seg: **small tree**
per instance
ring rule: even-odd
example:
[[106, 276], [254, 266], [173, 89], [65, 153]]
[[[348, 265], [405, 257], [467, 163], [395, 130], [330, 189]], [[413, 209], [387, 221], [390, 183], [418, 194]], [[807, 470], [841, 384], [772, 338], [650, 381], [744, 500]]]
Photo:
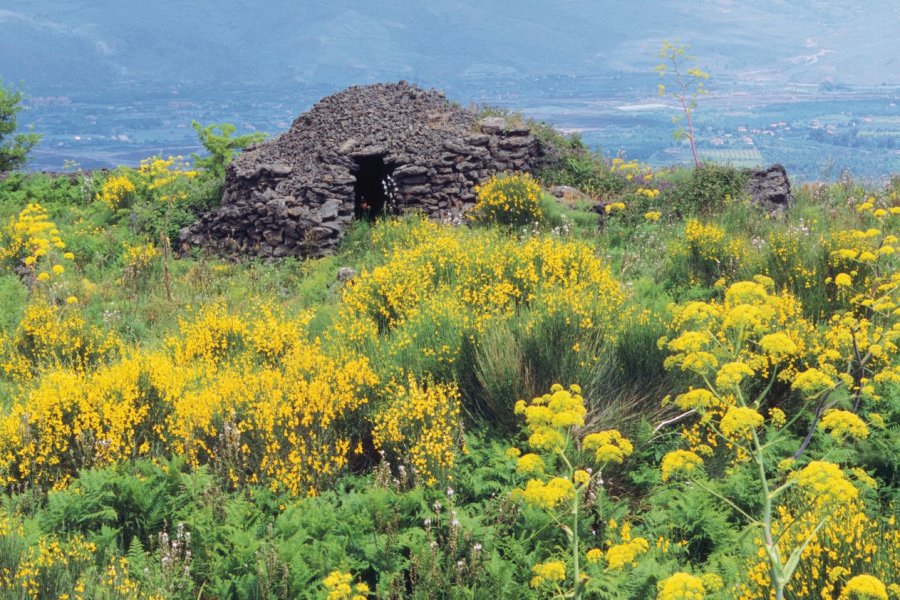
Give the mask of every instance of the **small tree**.
[[[685, 53], [688, 46], [664, 42], [659, 53], [664, 62], [654, 67], [662, 78], [671, 73], [677, 85], [676, 91], [668, 91], [663, 83], [659, 84], [658, 91], [660, 96], [670, 95], [680, 103], [683, 110], [683, 116], [674, 117], [672, 121], [676, 124], [675, 139], [688, 139], [696, 167], [700, 166], [695, 144], [695, 139], [692, 116], [696, 105], [696, 99], [701, 95], [708, 93], [704, 86], [704, 82], [710, 78], [709, 74], [695, 67], [687, 68], [687, 64], [695, 58]], [[683, 117], [686, 121], [686, 127], [680, 123]]]
[[41, 137], [34, 133], [21, 133], [13, 135], [17, 128], [17, 113], [22, 110], [21, 102], [23, 98], [22, 93], [10, 87], [6, 88], [0, 79], [0, 174], [21, 167], [26, 161], [28, 153]]
[[231, 161], [237, 152], [252, 143], [258, 142], [266, 138], [267, 134], [258, 132], [235, 137], [231, 137], [236, 130], [234, 125], [225, 123], [221, 124], [212, 124], [204, 126], [194, 120], [192, 126], [196, 132], [200, 141], [209, 153], [209, 156], [202, 157], [196, 154], [192, 155], [196, 166], [204, 170], [211, 175], [218, 178], [224, 177], [225, 168]]

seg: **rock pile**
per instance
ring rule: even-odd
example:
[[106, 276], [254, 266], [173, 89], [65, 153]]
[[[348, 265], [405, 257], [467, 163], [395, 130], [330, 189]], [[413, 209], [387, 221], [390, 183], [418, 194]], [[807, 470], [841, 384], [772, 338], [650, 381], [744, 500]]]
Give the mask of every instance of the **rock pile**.
[[421, 211], [435, 218], [453, 218], [475, 201], [475, 186], [501, 171], [531, 171], [547, 153], [528, 127], [510, 124], [502, 116], [479, 119], [476, 114], [448, 102], [442, 93], [403, 83], [352, 87], [322, 100], [293, 123], [290, 130], [275, 139], [249, 147], [228, 168], [222, 205], [182, 231], [180, 238], [183, 250], [197, 245], [223, 255], [252, 254], [265, 257], [320, 256], [333, 251], [353, 219], [374, 217], [384, 212]]

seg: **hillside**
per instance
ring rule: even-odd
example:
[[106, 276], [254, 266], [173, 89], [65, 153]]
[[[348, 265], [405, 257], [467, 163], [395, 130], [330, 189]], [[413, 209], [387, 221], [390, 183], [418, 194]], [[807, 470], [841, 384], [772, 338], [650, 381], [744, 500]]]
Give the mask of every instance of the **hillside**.
[[545, 127], [533, 132], [557, 147], [558, 160], [534, 174], [499, 174], [483, 181], [461, 224], [412, 215], [357, 218], [333, 254], [322, 258], [224, 259], [195, 248], [178, 257], [171, 246], [181, 229], [220, 203], [226, 155], [214, 153], [196, 163], [154, 156], [135, 167], [57, 175], [13, 173], [0, 182], [0, 316], [0, 598], [591, 598], [894, 598], [900, 589], [897, 527], [900, 394], [900, 270], [900, 178], [878, 188], [855, 183], [794, 186], [793, 202], [777, 210], [749, 200], [746, 171], [725, 167], [653, 169], [636, 161], [608, 160]]

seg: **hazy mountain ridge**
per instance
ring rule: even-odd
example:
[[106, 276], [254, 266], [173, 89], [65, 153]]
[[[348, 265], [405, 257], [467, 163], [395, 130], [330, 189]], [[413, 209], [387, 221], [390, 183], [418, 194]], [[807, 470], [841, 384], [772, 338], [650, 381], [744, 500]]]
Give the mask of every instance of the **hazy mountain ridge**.
[[23, 80], [32, 91], [140, 82], [155, 85], [235, 83], [344, 85], [402, 78], [429, 80], [490, 75], [529, 76], [553, 74], [580, 75], [650, 69], [661, 38], [678, 38], [690, 44], [702, 63], [718, 75], [815, 83], [826, 81], [863, 85], [900, 84], [900, 69], [893, 32], [900, 19], [900, 5], [891, 1], [869, 2], [866, 10], [820, 1], [800, 3], [769, 0], [751, 6], [723, 0], [689, 3], [661, 0], [637, 9], [612, 2], [547, 2], [508, 0], [480, 3], [472, 0], [378, 3], [316, 1], [299, 5], [263, 0], [250, 7], [237, 1], [182, 3], [173, 1], [100, 3], [81, 0], [6, 0], [0, 11], [0, 76], [9, 81]]

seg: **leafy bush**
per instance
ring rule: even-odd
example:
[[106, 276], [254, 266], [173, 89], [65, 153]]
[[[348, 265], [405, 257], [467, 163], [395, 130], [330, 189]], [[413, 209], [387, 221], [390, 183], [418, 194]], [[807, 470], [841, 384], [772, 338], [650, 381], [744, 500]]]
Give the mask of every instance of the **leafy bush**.
[[707, 163], [690, 171], [687, 177], [672, 188], [668, 195], [671, 204], [683, 215], [702, 215], [720, 212], [722, 206], [728, 198], [738, 198], [745, 194], [745, 188], [749, 176], [748, 172], [733, 167]]
[[235, 125], [226, 123], [212, 124], [204, 126], [195, 120], [191, 124], [197, 135], [199, 140], [209, 154], [204, 157], [194, 154], [193, 159], [196, 167], [203, 170], [213, 179], [223, 180], [225, 175], [225, 169], [237, 153], [251, 144], [264, 140], [268, 134], [258, 132], [232, 137], [236, 129]]
[[22, 110], [21, 102], [23, 97], [21, 92], [5, 86], [0, 79], [0, 173], [4, 173], [18, 168], [26, 162], [29, 151], [35, 146], [40, 139], [39, 135], [32, 133], [13, 135], [17, 128], [17, 113]]

